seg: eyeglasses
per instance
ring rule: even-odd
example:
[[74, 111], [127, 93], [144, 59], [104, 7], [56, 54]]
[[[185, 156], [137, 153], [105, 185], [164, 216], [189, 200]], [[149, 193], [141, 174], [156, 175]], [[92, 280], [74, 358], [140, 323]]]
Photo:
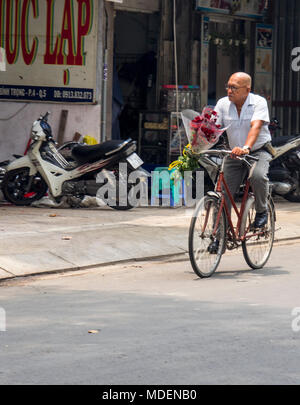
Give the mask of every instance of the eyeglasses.
[[229, 89], [234, 93], [241, 88], [245, 87], [247, 86], [242, 86], [238, 87], [234, 86], [225, 85], [225, 90], [228, 91]]

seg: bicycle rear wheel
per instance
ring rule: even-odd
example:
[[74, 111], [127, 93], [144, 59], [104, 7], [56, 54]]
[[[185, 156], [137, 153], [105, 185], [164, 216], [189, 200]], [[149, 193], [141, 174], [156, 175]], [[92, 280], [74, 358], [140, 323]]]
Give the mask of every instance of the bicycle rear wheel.
[[223, 210], [222, 210], [217, 230], [216, 235], [213, 235], [219, 210], [220, 202], [219, 198], [207, 195], [202, 199], [200, 200], [197, 206], [192, 219], [189, 232], [189, 253], [190, 259], [194, 272], [201, 278], [206, 278], [211, 277], [216, 270], [220, 262], [223, 253], [225, 249], [225, 232], [226, 228], [225, 223], [225, 215]]
[[243, 255], [248, 265], [253, 269], [259, 269], [263, 268], [269, 259], [273, 248], [275, 228], [275, 215], [272, 204], [268, 200], [268, 222], [264, 228], [255, 230], [251, 229], [251, 226], [254, 222], [256, 213], [255, 206], [255, 202], [254, 198], [250, 198], [247, 203], [245, 208], [244, 219], [241, 228], [241, 236], [245, 234], [246, 238], [242, 243]]

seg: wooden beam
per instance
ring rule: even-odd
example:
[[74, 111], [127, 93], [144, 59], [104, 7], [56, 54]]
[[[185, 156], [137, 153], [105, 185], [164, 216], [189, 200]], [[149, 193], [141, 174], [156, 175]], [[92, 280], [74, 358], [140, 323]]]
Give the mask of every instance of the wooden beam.
[[60, 122], [59, 126], [57, 142], [59, 146], [63, 145], [64, 141], [64, 138], [65, 130], [67, 122], [68, 114], [68, 110], [63, 110], [61, 111]]

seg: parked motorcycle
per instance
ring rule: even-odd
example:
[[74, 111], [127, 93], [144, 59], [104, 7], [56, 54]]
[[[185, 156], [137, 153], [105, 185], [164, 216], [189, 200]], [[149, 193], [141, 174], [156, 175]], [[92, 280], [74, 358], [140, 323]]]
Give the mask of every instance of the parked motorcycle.
[[[275, 118], [271, 120], [270, 127], [272, 138], [272, 146], [274, 151], [274, 155], [270, 166], [269, 175], [270, 183], [274, 195], [278, 195], [283, 197], [290, 202], [300, 202], [300, 135], [296, 136], [283, 136], [275, 138], [274, 137], [275, 132], [280, 128], [278, 120]], [[218, 175], [219, 165], [220, 163], [217, 157], [203, 155], [199, 160], [201, 167], [205, 169], [204, 173], [205, 183], [205, 191], [212, 190]], [[226, 148], [226, 144], [224, 147], [224, 139], [215, 148]]]
[[52, 197], [58, 202], [63, 198], [83, 199], [85, 195], [96, 196], [100, 186], [97, 182], [97, 175], [105, 170], [114, 174], [116, 181], [116, 199], [110, 206], [115, 209], [124, 210], [133, 208], [129, 201], [119, 201], [118, 194], [120, 180], [119, 163], [127, 164], [127, 173], [138, 170], [146, 176], [141, 169], [143, 162], [135, 152], [137, 148], [135, 142], [130, 139], [123, 141], [108, 141], [102, 144], [93, 146], [72, 144], [70, 159], [66, 159], [56, 147], [51, 128], [48, 122], [48, 112], [33, 123], [31, 134], [31, 142], [27, 155], [19, 158], [7, 165], [2, 184], [2, 189], [5, 199], [16, 205], [26, 206], [42, 198], [48, 190]]
[[294, 136], [284, 136], [273, 138], [276, 132], [280, 127], [277, 118], [272, 118], [270, 125], [270, 130], [272, 137], [272, 145], [275, 151], [275, 155], [271, 163], [269, 173], [269, 177], [272, 187], [273, 193], [279, 195], [292, 202], [300, 202], [300, 135]]

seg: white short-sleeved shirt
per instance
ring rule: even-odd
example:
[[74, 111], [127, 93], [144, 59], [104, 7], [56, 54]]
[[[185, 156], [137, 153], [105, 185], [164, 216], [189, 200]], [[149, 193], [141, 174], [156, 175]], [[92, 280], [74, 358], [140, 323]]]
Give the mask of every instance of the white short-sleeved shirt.
[[226, 127], [230, 126], [227, 130], [228, 139], [231, 150], [236, 147], [244, 147], [253, 121], [259, 120], [264, 121], [264, 123], [257, 140], [253, 146], [252, 151], [260, 149], [263, 145], [271, 140], [271, 135], [268, 127], [270, 120], [268, 106], [266, 99], [258, 95], [250, 93], [247, 98], [242, 108], [240, 116], [238, 114], [237, 109], [234, 103], [230, 101], [228, 97], [223, 98], [219, 100], [214, 110], [218, 113], [218, 122], [222, 127]]

